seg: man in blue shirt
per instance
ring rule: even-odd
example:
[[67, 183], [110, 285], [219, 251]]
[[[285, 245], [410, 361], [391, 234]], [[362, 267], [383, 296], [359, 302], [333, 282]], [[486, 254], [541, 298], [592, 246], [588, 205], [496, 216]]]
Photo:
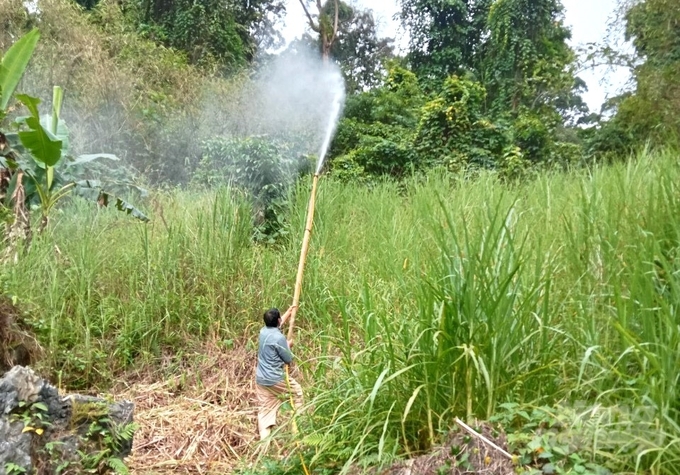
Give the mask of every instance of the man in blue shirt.
[[[284, 366], [292, 362], [293, 356], [290, 349], [292, 345], [279, 329], [296, 309], [296, 307], [291, 307], [281, 316], [278, 309], [273, 308], [264, 313], [264, 320], [265, 326], [260, 330], [256, 376], [256, 391], [258, 402], [258, 428], [261, 440], [265, 438], [271, 433], [271, 427], [276, 425], [276, 418], [278, 410], [282, 403], [289, 398], [289, 390], [284, 371]], [[293, 378], [288, 378], [296, 410], [303, 405], [302, 388]]]

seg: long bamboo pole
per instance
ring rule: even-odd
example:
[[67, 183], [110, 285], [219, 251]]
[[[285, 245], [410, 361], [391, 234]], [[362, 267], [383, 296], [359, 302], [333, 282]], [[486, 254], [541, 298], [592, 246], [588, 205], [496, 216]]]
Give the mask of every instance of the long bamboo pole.
[[297, 274], [294, 292], [293, 302], [292, 306], [294, 307], [289, 319], [289, 327], [287, 336], [288, 340], [292, 340], [294, 335], [294, 327], [296, 314], [300, 299], [305, 264], [310, 242], [313, 223], [317, 188], [320, 173], [316, 173], [313, 178], [312, 190], [308, 206], [306, 223], [304, 233]]

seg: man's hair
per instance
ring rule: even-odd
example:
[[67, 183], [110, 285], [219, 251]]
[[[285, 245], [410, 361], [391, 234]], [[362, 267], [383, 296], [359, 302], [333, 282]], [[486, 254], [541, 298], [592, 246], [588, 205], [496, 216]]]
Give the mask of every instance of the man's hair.
[[279, 310], [276, 308], [271, 308], [264, 313], [264, 322], [267, 327], [277, 327], [279, 319], [281, 316]]

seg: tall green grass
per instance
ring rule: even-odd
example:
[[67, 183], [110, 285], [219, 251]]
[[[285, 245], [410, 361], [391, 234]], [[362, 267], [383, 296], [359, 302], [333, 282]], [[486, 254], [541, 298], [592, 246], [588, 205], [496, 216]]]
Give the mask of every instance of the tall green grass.
[[[303, 426], [307, 444], [314, 448], [313, 464], [332, 463], [341, 471], [359, 460], [385, 462], [395, 456], [426, 450], [452, 425], [454, 417], [487, 419], [508, 403], [591, 408], [587, 422], [580, 416], [572, 418], [590, 437], [593, 453], [608, 454], [607, 463], [617, 472], [648, 470], [658, 473], [678, 473], [680, 446], [678, 372], [680, 365], [679, 271], [680, 267], [680, 169], [675, 153], [642, 154], [638, 159], [614, 166], [543, 175], [522, 184], [506, 184], [489, 174], [469, 182], [434, 173], [397, 183], [385, 182], [370, 188], [322, 179], [300, 313], [297, 351], [313, 412]], [[4, 268], [7, 288], [18, 297], [47, 352], [46, 365], [60, 369], [63, 380], [73, 386], [105, 385], [132, 365], [158, 367], [211, 336], [253, 348], [262, 310], [273, 305], [285, 307], [291, 299], [310, 183], [303, 183], [291, 193], [285, 237], [275, 245], [252, 244], [248, 204], [232, 191], [176, 191], [154, 195], [152, 225], [137, 224], [110, 212], [75, 203], [57, 218], [48, 234], [39, 238], [18, 265]]]
[[649, 470], [676, 474], [680, 452], [678, 377], [680, 366], [680, 319], [677, 312], [678, 189], [676, 157], [670, 155], [645, 157], [625, 165], [565, 175], [546, 176], [518, 187], [505, 187], [489, 176], [471, 184], [452, 186], [434, 177], [429, 185], [415, 184], [407, 193], [405, 208], [419, 212], [404, 228], [412, 232], [418, 222], [417, 243], [427, 242], [437, 252], [420, 252], [404, 257], [420, 263], [417, 274], [395, 271], [394, 281], [404, 283], [400, 294], [390, 294], [382, 310], [376, 312], [376, 291], [337, 295], [344, 332], [334, 346], [346, 349], [339, 362], [331, 359], [319, 373], [338, 376], [312, 403], [321, 416], [311, 439], [331, 453], [348, 441], [344, 469], [368, 455], [384, 461], [395, 453], [427, 449], [453, 422], [454, 416], [489, 418], [501, 403], [552, 404], [613, 408], [647, 408], [642, 417], [622, 416], [620, 422], [595, 425], [591, 432], [593, 449], [613, 431], [629, 430], [625, 443], [608, 445], [608, 464], [617, 471]]

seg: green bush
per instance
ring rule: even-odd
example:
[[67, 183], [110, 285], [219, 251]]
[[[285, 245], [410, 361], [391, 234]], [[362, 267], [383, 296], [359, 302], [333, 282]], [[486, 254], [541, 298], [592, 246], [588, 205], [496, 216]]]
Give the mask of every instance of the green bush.
[[513, 132], [515, 144], [520, 147], [525, 157], [533, 163], [549, 160], [549, 148], [552, 141], [551, 136], [551, 132], [546, 124], [540, 117], [526, 114], [527, 115], [521, 115], [513, 122]]
[[442, 89], [438, 96], [423, 106], [414, 145], [420, 156], [421, 164], [429, 166], [442, 164], [461, 168], [471, 165], [484, 168], [494, 168], [508, 142], [506, 131], [484, 113], [484, 104], [486, 97], [486, 92], [483, 86], [476, 82], [453, 76], [446, 80]]
[[272, 239], [283, 230], [279, 211], [284, 204], [290, 188], [301, 174], [310, 171], [311, 164], [305, 157], [295, 154], [289, 144], [264, 137], [249, 137], [244, 139], [230, 138], [219, 138], [206, 141], [203, 145], [203, 153], [192, 180], [193, 185], [216, 187], [228, 185], [238, 188], [247, 194], [253, 202], [253, 212], [256, 229], [256, 237]]

